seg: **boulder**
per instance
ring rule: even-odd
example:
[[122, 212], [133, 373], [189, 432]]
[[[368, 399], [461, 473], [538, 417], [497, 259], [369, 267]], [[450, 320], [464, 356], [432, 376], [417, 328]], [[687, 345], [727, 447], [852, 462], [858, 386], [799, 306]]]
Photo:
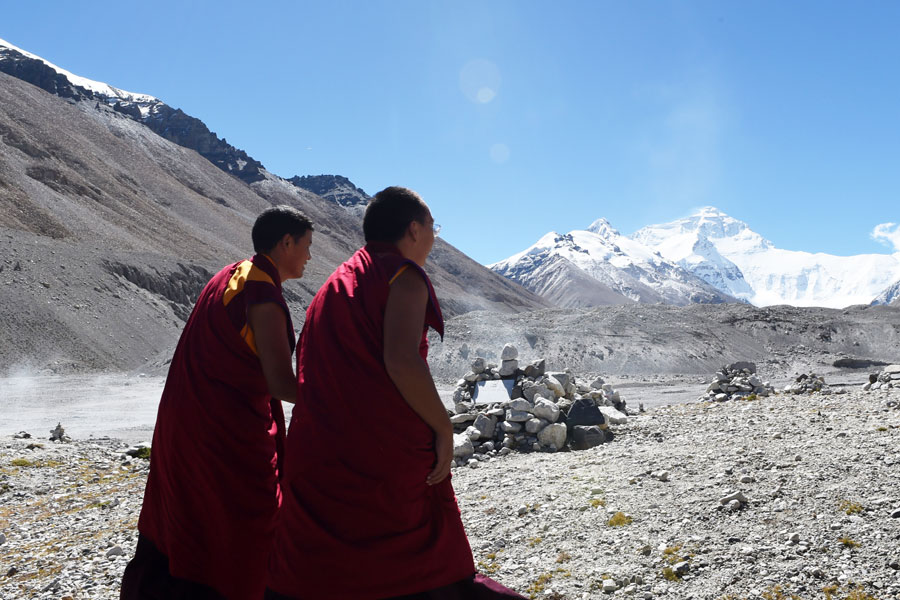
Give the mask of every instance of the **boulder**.
[[502, 377], [509, 377], [514, 375], [518, 370], [518, 360], [514, 359], [510, 359], [506, 360], [503, 360], [498, 374]]
[[626, 424], [629, 418], [622, 412], [611, 406], [601, 406], [603, 407], [598, 407], [600, 412], [607, 420], [608, 424], [615, 425], [619, 425]]
[[533, 385], [523, 386], [523, 395], [525, 399], [531, 402], [535, 402], [535, 397], [540, 397], [549, 399], [554, 395], [545, 384], [531, 384]]
[[544, 427], [548, 425], [548, 421], [538, 418], [533, 418], [525, 422], [526, 433], [535, 434], [542, 430]]
[[534, 416], [529, 412], [520, 410], [508, 409], [505, 416], [505, 421], [510, 422], [515, 422], [522, 423], [530, 420]]
[[537, 434], [538, 440], [541, 445], [547, 447], [553, 446], [557, 449], [561, 449], [565, 443], [567, 436], [567, 426], [561, 423], [554, 423], [546, 426]]
[[537, 417], [552, 423], [557, 421], [560, 413], [559, 407], [554, 403], [542, 398], [538, 398], [534, 405], [533, 414]]
[[509, 407], [510, 409], [520, 411], [525, 411], [531, 413], [534, 407], [532, 403], [527, 400], [523, 399], [517, 399], [510, 402]]
[[524, 372], [526, 376], [533, 379], [541, 376], [545, 374], [546, 364], [545, 359], [541, 359], [534, 361], [525, 367]]
[[568, 412], [566, 417], [566, 421], [569, 427], [594, 425], [599, 426], [606, 426], [606, 419], [592, 400], [582, 398], [574, 402]]
[[572, 428], [572, 441], [571, 446], [573, 450], [585, 450], [602, 444], [606, 442], [606, 433], [597, 426], [583, 426], [579, 425]]
[[476, 374], [479, 374], [485, 371], [486, 363], [485, 359], [481, 357], [477, 357], [471, 364], [471, 371]]
[[505, 361], [509, 360], [513, 360], [518, 358], [518, 350], [514, 345], [510, 344], [506, 344], [503, 348], [501, 352], [501, 360]]
[[544, 386], [550, 390], [553, 394], [555, 398], [565, 397], [566, 393], [564, 385], [555, 377], [552, 375], [547, 375], [544, 380]]
[[564, 390], [570, 382], [573, 379], [569, 373], [565, 372], [551, 372], [546, 375], [555, 379], [560, 385]]
[[479, 431], [481, 439], [486, 439], [493, 436], [497, 421], [497, 419], [493, 417], [489, 417], [484, 414], [479, 414], [473, 423], [473, 427]]
[[454, 434], [454, 447], [453, 454], [454, 458], [461, 458], [466, 460], [474, 454], [474, 447], [467, 434]]

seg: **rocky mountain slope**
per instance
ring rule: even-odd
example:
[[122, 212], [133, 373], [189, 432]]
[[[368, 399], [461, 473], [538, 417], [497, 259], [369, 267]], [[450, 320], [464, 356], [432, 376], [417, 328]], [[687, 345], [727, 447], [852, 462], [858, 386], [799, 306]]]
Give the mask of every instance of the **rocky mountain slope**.
[[[359, 210], [349, 210], [262, 170], [261, 179], [249, 183], [226, 172], [193, 150], [178, 146], [106, 103], [62, 97], [0, 72], [0, 306], [6, 318], [0, 321], [0, 358], [6, 371], [48, 368], [53, 370], [161, 368], [170, 354], [194, 298], [209, 276], [224, 265], [253, 254], [248, 232], [256, 215], [266, 207], [284, 202], [304, 210], [315, 222], [313, 256], [303, 280], [285, 286], [296, 328], [302, 325], [305, 305], [329, 273], [362, 243]], [[439, 240], [429, 269], [448, 316], [475, 309], [506, 311], [546, 307], [546, 302], [473, 262], [456, 249]], [[64, 85], [52, 77], [57, 92]]]
[[900, 279], [883, 290], [872, 302], [872, 304], [887, 304], [900, 306]]
[[838, 308], [855, 304], [867, 304], [900, 277], [900, 255], [874, 254], [843, 257], [825, 254], [793, 251], [776, 248], [773, 243], [751, 230], [747, 224], [731, 217], [712, 207], [705, 207], [689, 217], [664, 224], [644, 227], [630, 237], [644, 244], [698, 276], [720, 290], [758, 306], [781, 304]]
[[735, 301], [731, 296], [721, 292], [700, 278], [640, 243], [623, 236], [604, 219], [599, 219], [585, 231], [574, 231], [564, 234], [549, 232], [530, 248], [488, 267], [493, 271], [518, 283], [559, 306], [572, 307], [584, 307], [634, 302], [682, 305], [693, 303], [715, 303]]
[[508, 342], [518, 347], [520, 364], [545, 357], [548, 370], [572, 369], [576, 372], [625, 375], [712, 373], [726, 363], [742, 360], [755, 361], [767, 378], [785, 378], [799, 372], [828, 372], [843, 370], [834, 364], [860, 368], [900, 361], [900, 306], [856, 306], [842, 310], [820, 308], [779, 306], [760, 308], [741, 303], [677, 306], [632, 303], [626, 305], [573, 309], [551, 309], [519, 314], [496, 315], [476, 311], [449, 319], [444, 343], [434, 338], [429, 357], [432, 373], [445, 382], [455, 381], [476, 355], [499, 363], [499, 349]]

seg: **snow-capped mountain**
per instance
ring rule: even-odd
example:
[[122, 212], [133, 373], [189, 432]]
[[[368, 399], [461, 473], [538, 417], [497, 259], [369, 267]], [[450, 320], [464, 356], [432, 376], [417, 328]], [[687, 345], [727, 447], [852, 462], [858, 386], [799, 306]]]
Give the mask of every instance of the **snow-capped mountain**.
[[692, 303], [717, 303], [735, 300], [673, 262], [665, 259], [644, 244], [619, 234], [605, 219], [598, 219], [586, 230], [578, 230], [563, 234], [550, 232], [529, 248], [500, 262], [487, 266], [492, 270], [516, 282], [561, 306], [578, 307], [636, 302], [663, 303], [682, 305]]
[[873, 305], [888, 305], [892, 304], [896, 305], [900, 305], [900, 280], [897, 281], [881, 292], [871, 303]]
[[772, 243], [750, 229], [748, 225], [712, 207], [705, 207], [689, 217], [664, 224], [645, 227], [630, 236], [700, 277], [718, 289], [759, 306], [782, 304], [839, 308], [854, 304], [868, 304], [874, 297], [900, 278], [900, 254], [889, 255], [871, 254], [844, 257], [826, 254], [777, 249]]
[[90, 91], [99, 97], [146, 104], [159, 103], [158, 99], [150, 95], [128, 92], [114, 87], [108, 84], [88, 79], [74, 74], [42, 58], [1, 39], [0, 40], [0, 56], [9, 55], [11, 51], [27, 58], [39, 61], [69, 81], [72, 85], [80, 87]]

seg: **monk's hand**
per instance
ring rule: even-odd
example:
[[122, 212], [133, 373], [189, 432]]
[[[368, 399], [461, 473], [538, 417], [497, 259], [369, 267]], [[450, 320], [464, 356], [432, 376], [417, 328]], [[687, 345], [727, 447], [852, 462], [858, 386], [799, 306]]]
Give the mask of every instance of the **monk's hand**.
[[435, 434], [435, 445], [436, 463], [431, 473], [427, 476], [426, 482], [429, 486], [438, 484], [446, 478], [450, 472], [450, 467], [453, 456], [453, 434], [451, 429], [448, 433], [444, 432]]

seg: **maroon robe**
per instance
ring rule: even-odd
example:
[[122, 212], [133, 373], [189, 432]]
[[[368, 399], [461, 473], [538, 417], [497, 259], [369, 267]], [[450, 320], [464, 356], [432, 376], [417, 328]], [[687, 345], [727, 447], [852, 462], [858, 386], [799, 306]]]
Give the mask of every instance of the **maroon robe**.
[[[281, 498], [279, 484], [279, 460], [284, 438], [284, 417], [280, 402], [270, 397], [247, 318], [247, 310], [252, 304], [274, 302], [283, 308], [287, 321], [287, 335], [293, 351], [294, 337], [289, 310], [283, 298], [278, 271], [267, 256], [260, 255], [222, 269], [204, 288], [186, 325], [175, 352], [160, 403], [152, 447], [150, 470], [138, 530], [167, 558], [171, 576], [209, 586], [227, 599], [256, 600], [264, 596], [265, 570], [273, 536], [274, 523]], [[127, 572], [122, 591], [157, 585], [153, 582], [129, 581]]]
[[286, 443], [284, 497], [269, 570], [269, 587], [277, 596], [302, 599], [360, 600], [409, 595], [470, 580], [476, 571], [449, 476], [436, 486], [424, 483], [435, 462], [434, 433], [403, 399], [384, 366], [384, 314], [391, 282], [403, 267], [417, 270], [428, 285], [429, 297], [420, 350], [423, 358], [427, 357], [427, 329], [430, 325], [443, 336], [443, 319], [431, 284], [421, 267], [402, 257], [393, 245], [370, 243], [337, 269], [318, 292], [309, 307], [298, 347], [298, 395]]

